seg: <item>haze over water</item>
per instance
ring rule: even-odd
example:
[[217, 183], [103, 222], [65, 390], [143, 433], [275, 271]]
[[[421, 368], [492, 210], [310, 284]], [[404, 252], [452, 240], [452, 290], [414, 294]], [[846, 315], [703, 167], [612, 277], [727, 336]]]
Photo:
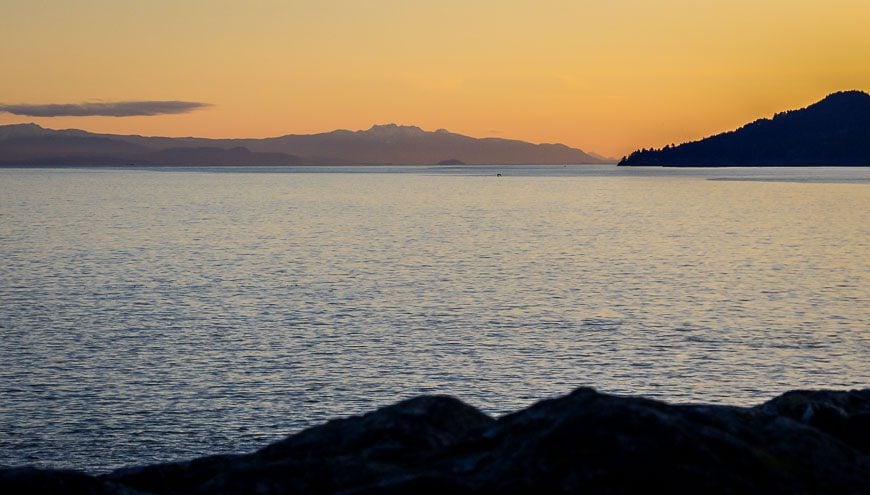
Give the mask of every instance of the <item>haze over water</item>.
[[491, 413], [502, 413], [583, 385], [670, 400], [756, 404], [788, 389], [866, 387], [870, 381], [870, 259], [870, 171], [866, 169], [631, 170], [588, 167], [533, 167], [130, 170], [0, 170], [0, 465], [34, 464], [95, 470], [216, 453], [247, 451], [329, 418], [359, 413], [420, 393], [450, 393]]

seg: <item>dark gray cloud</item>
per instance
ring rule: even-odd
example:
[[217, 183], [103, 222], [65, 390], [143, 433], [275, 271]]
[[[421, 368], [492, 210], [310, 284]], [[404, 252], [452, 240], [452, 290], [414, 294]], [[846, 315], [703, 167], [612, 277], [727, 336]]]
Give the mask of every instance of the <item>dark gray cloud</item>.
[[147, 116], [185, 113], [210, 106], [206, 103], [179, 101], [122, 101], [118, 102], [89, 102], [69, 104], [0, 104], [0, 111], [22, 116], [43, 117], [91, 116], [112, 116], [116, 117], [137, 116]]

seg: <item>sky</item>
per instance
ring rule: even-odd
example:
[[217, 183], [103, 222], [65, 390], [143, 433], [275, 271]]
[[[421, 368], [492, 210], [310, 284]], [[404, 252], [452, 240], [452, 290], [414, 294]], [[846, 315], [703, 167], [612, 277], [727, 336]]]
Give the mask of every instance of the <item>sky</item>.
[[50, 128], [78, 128], [99, 132], [212, 137], [261, 137], [346, 129], [357, 130], [384, 123], [416, 125], [428, 130], [442, 128], [477, 137], [490, 136], [566, 144], [617, 158], [635, 149], [701, 138], [783, 110], [805, 106], [836, 90], [870, 90], [870, 0], [629, 0], [519, 1], [503, 0], [425, 1], [359, 0], [355, 1], [101, 0], [0, 0], [0, 105], [77, 105], [92, 108], [119, 102], [155, 102], [181, 110], [140, 116], [114, 112], [111, 116], [29, 116], [0, 112], [0, 124], [34, 122]]

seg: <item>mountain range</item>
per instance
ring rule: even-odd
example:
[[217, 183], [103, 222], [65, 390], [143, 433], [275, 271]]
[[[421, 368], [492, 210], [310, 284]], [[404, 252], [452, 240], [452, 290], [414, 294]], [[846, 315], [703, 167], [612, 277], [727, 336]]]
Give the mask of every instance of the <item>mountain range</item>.
[[150, 137], [135, 135], [96, 134], [80, 130], [52, 130], [33, 124], [0, 125], [0, 165], [37, 166], [79, 165], [106, 166], [132, 165], [159, 166], [335, 165], [398, 164], [405, 165], [464, 164], [584, 164], [606, 163], [610, 161], [561, 144], [534, 144], [522, 141], [497, 138], [474, 138], [439, 129], [433, 132], [423, 130], [416, 126], [376, 125], [367, 130], [355, 131], [341, 130], [311, 135], [290, 135], [260, 139], [229, 139]]
[[859, 91], [846, 91], [832, 94], [808, 107], [776, 114], [772, 119], [760, 119], [733, 131], [712, 136], [701, 140], [663, 148], [635, 151], [618, 164], [626, 166], [870, 166], [870, 94]]

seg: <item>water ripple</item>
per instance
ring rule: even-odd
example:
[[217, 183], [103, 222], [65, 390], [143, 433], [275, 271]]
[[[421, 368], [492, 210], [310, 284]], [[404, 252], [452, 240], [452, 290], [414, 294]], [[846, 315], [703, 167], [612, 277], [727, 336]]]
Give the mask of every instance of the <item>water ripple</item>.
[[726, 171], [636, 171], [556, 168], [550, 175], [511, 166], [496, 180], [491, 169], [476, 167], [463, 176], [418, 169], [386, 173], [281, 173], [268, 169], [254, 173], [10, 170], [0, 172], [0, 465], [32, 464], [105, 470], [131, 463], [166, 461], [213, 453], [246, 451], [331, 417], [358, 413], [419, 393], [451, 393], [496, 415], [582, 385], [679, 401], [756, 403], [792, 387], [866, 387], [870, 381], [869, 289], [870, 193], [865, 183], [838, 183], [836, 171], [788, 171], [789, 183], [703, 180], [737, 173]]

